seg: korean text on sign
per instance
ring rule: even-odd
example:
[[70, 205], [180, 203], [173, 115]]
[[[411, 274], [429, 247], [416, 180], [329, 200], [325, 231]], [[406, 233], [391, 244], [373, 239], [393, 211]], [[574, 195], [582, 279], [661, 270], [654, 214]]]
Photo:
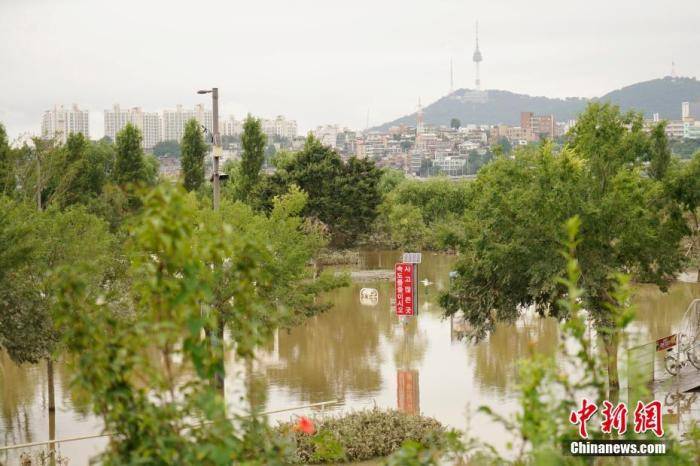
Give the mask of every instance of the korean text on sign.
[[396, 302], [396, 314], [400, 316], [405, 315], [411, 316], [414, 315], [414, 307], [413, 282], [414, 278], [413, 274], [414, 268], [413, 264], [403, 263], [398, 263], [395, 267], [395, 288], [396, 294], [395, 298]]

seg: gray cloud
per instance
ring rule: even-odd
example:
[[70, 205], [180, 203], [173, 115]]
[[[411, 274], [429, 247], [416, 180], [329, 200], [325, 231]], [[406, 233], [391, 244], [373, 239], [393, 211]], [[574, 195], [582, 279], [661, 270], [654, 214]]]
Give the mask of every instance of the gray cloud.
[[93, 136], [99, 136], [102, 110], [116, 103], [154, 110], [203, 101], [193, 91], [201, 87], [219, 86], [225, 113], [251, 112], [263, 116], [282, 114], [298, 120], [301, 130], [332, 122], [363, 129], [368, 107], [373, 125], [412, 111], [419, 97], [427, 103], [446, 93], [449, 86], [449, 57], [453, 57], [456, 87], [471, 87], [473, 80], [471, 57], [475, 20], [480, 20], [483, 86], [547, 96], [595, 96], [628, 84], [669, 74], [671, 60], [676, 60], [678, 74], [689, 76], [700, 74], [698, 21], [700, 17], [700, 1], [680, 0], [671, 4], [637, 0], [561, 2], [552, 0], [472, 2], [451, 0], [415, 1], [236, 1], [110, 0], [0, 0], [0, 117], [13, 137], [24, 131], [38, 131], [41, 112], [57, 103], [77, 103], [94, 112]]

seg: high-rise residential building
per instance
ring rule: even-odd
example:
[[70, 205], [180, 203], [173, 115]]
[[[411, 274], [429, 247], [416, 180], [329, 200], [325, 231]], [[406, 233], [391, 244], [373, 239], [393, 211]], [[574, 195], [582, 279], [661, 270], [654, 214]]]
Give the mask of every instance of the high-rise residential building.
[[275, 137], [291, 140], [297, 135], [297, 124], [295, 120], [288, 120], [283, 116], [279, 115], [273, 119], [262, 119], [262, 126], [263, 132], [267, 135], [269, 140], [271, 140]]
[[325, 125], [323, 126], [319, 126], [314, 130], [312, 132], [315, 138], [319, 140], [324, 146], [329, 146], [335, 148], [337, 144], [337, 138], [339, 133], [342, 133], [342, 129], [337, 125]]
[[179, 142], [182, 138], [184, 131], [185, 124], [191, 119], [196, 119], [200, 125], [204, 126], [210, 134], [213, 132], [213, 115], [211, 110], [205, 110], [203, 105], [199, 104], [193, 109], [184, 109], [181, 105], [177, 105], [176, 110], [164, 110], [162, 114], [162, 126], [163, 140], [174, 140]]
[[682, 102], [682, 120], [685, 121], [691, 118], [690, 109], [690, 102]]
[[684, 137], [684, 122], [680, 121], [669, 121], [665, 128], [665, 132], [668, 137], [674, 139], [680, 139]]
[[223, 136], [239, 136], [243, 131], [243, 121], [237, 120], [232, 115], [227, 119], [221, 119], [219, 123], [220, 133]]
[[128, 109], [121, 109], [119, 105], [115, 104], [111, 110], [104, 110], [104, 121], [105, 135], [114, 140], [116, 139], [116, 134], [120, 131], [129, 123], [137, 127], [142, 133], [143, 137], [142, 146], [146, 149], [152, 149], [156, 144], [162, 140], [162, 129], [160, 115], [155, 112], [145, 112], [139, 107], [135, 107]]
[[682, 102], [682, 121], [687, 122], [691, 122], [696, 120], [700, 120], [700, 102], [696, 101], [697, 102]]
[[46, 139], [55, 139], [61, 143], [65, 143], [69, 134], [74, 133], [81, 133], [87, 138], [89, 138], [89, 112], [78, 108], [77, 104], [73, 104], [70, 109], [66, 109], [63, 105], [57, 106], [50, 110], [45, 111], [42, 118], [41, 129], [42, 137]]

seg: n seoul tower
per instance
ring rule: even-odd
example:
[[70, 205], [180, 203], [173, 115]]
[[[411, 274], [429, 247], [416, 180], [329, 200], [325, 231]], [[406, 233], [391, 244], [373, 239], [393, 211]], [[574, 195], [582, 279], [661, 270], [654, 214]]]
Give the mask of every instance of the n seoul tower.
[[478, 26], [478, 20], [476, 23], [476, 46], [475, 50], [473, 54], [473, 62], [475, 63], [476, 71], [476, 75], [475, 86], [476, 90], [481, 90], [480, 79], [480, 63], [482, 60], [482, 55], [479, 49]]

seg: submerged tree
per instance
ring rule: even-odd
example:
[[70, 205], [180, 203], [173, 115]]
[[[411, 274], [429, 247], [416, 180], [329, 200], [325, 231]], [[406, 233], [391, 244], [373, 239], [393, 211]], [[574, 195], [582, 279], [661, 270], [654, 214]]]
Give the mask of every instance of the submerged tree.
[[269, 338], [279, 315], [265, 304], [264, 291], [270, 288], [273, 278], [263, 266], [271, 260], [268, 250], [260, 241], [247, 235], [237, 235], [229, 224], [196, 223], [195, 200], [176, 189], [162, 184], [145, 197], [143, 210], [131, 232], [133, 240], [130, 245], [133, 314], [130, 319], [117, 315], [112, 307], [115, 297], [86, 289], [81, 279], [73, 276], [74, 268], [66, 272], [73, 278], [64, 281], [56, 310], [57, 320], [66, 330], [63, 342], [75, 357], [76, 373], [73, 383], [96, 413], [103, 417], [106, 429], [112, 433], [109, 447], [101, 456], [101, 462], [109, 465], [144, 463], [159, 465], [184, 464], [218, 465], [241, 464], [283, 464], [284, 445], [277, 442], [258, 417], [237, 419], [235, 424], [226, 418], [223, 398], [210, 382], [223, 368], [222, 352], [210, 350], [210, 340], [201, 337], [203, 329], [216, 328], [222, 315], [214, 310], [218, 296], [223, 296], [230, 307], [231, 336], [239, 357], [251, 357], [254, 348]]
[[558, 154], [553, 153], [551, 145], [545, 144], [537, 151], [526, 151], [516, 154], [514, 159], [500, 158], [481, 171], [473, 187], [473, 206], [467, 210], [462, 254], [450, 292], [442, 296], [441, 301], [449, 315], [461, 311], [472, 325], [476, 337], [483, 337], [499, 321], [514, 322], [526, 308], [532, 306], [542, 315], [565, 317], [554, 305], [565, 291], [556, 281], [566, 266], [557, 253], [561, 236], [560, 225], [568, 218], [578, 215], [582, 223], [581, 242], [577, 248], [585, 294], [582, 299], [604, 341], [608, 359], [609, 386], [614, 390], [618, 387], [617, 360], [619, 336], [613, 329], [609, 308], [611, 297], [609, 292], [616, 273], [630, 273], [638, 280], [656, 284], [664, 289], [684, 264], [678, 245], [686, 229], [676, 205], [665, 193], [661, 182], [646, 176], [641, 165], [650, 152], [649, 141], [636, 115], [620, 115], [618, 108], [593, 103], [580, 118], [571, 133], [571, 146]]
[[18, 205], [3, 201], [0, 206], [0, 215], [7, 223], [0, 235], [5, 251], [0, 261], [4, 262], [4, 269], [0, 278], [0, 345], [6, 349], [11, 359], [17, 363], [46, 361], [49, 381], [49, 409], [54, 409], [53, 386], [53, 358], [60, 335], [60, 329], [56, 327], [50, 313], [54, 287], [51, 275], [59, 268], [70, 264], [81, 268], [81, 277], [88, 286], [95, 288], [100, 285], [110, 264], [113, 242], [104, 222], [88, 213], [82, 208], [74, 208], [63, 211], [52, 209], [37, 212], [23, 205]]
[[697, 281], [700, 282], [700, 152], [697, 152], [693, 158], [689, 162], [673, 166], [669, 173], [668, 186], [670, 193], [682, 207], [688, 226], [688, 234], [683, 249], [685, 255], [698, 270]]

